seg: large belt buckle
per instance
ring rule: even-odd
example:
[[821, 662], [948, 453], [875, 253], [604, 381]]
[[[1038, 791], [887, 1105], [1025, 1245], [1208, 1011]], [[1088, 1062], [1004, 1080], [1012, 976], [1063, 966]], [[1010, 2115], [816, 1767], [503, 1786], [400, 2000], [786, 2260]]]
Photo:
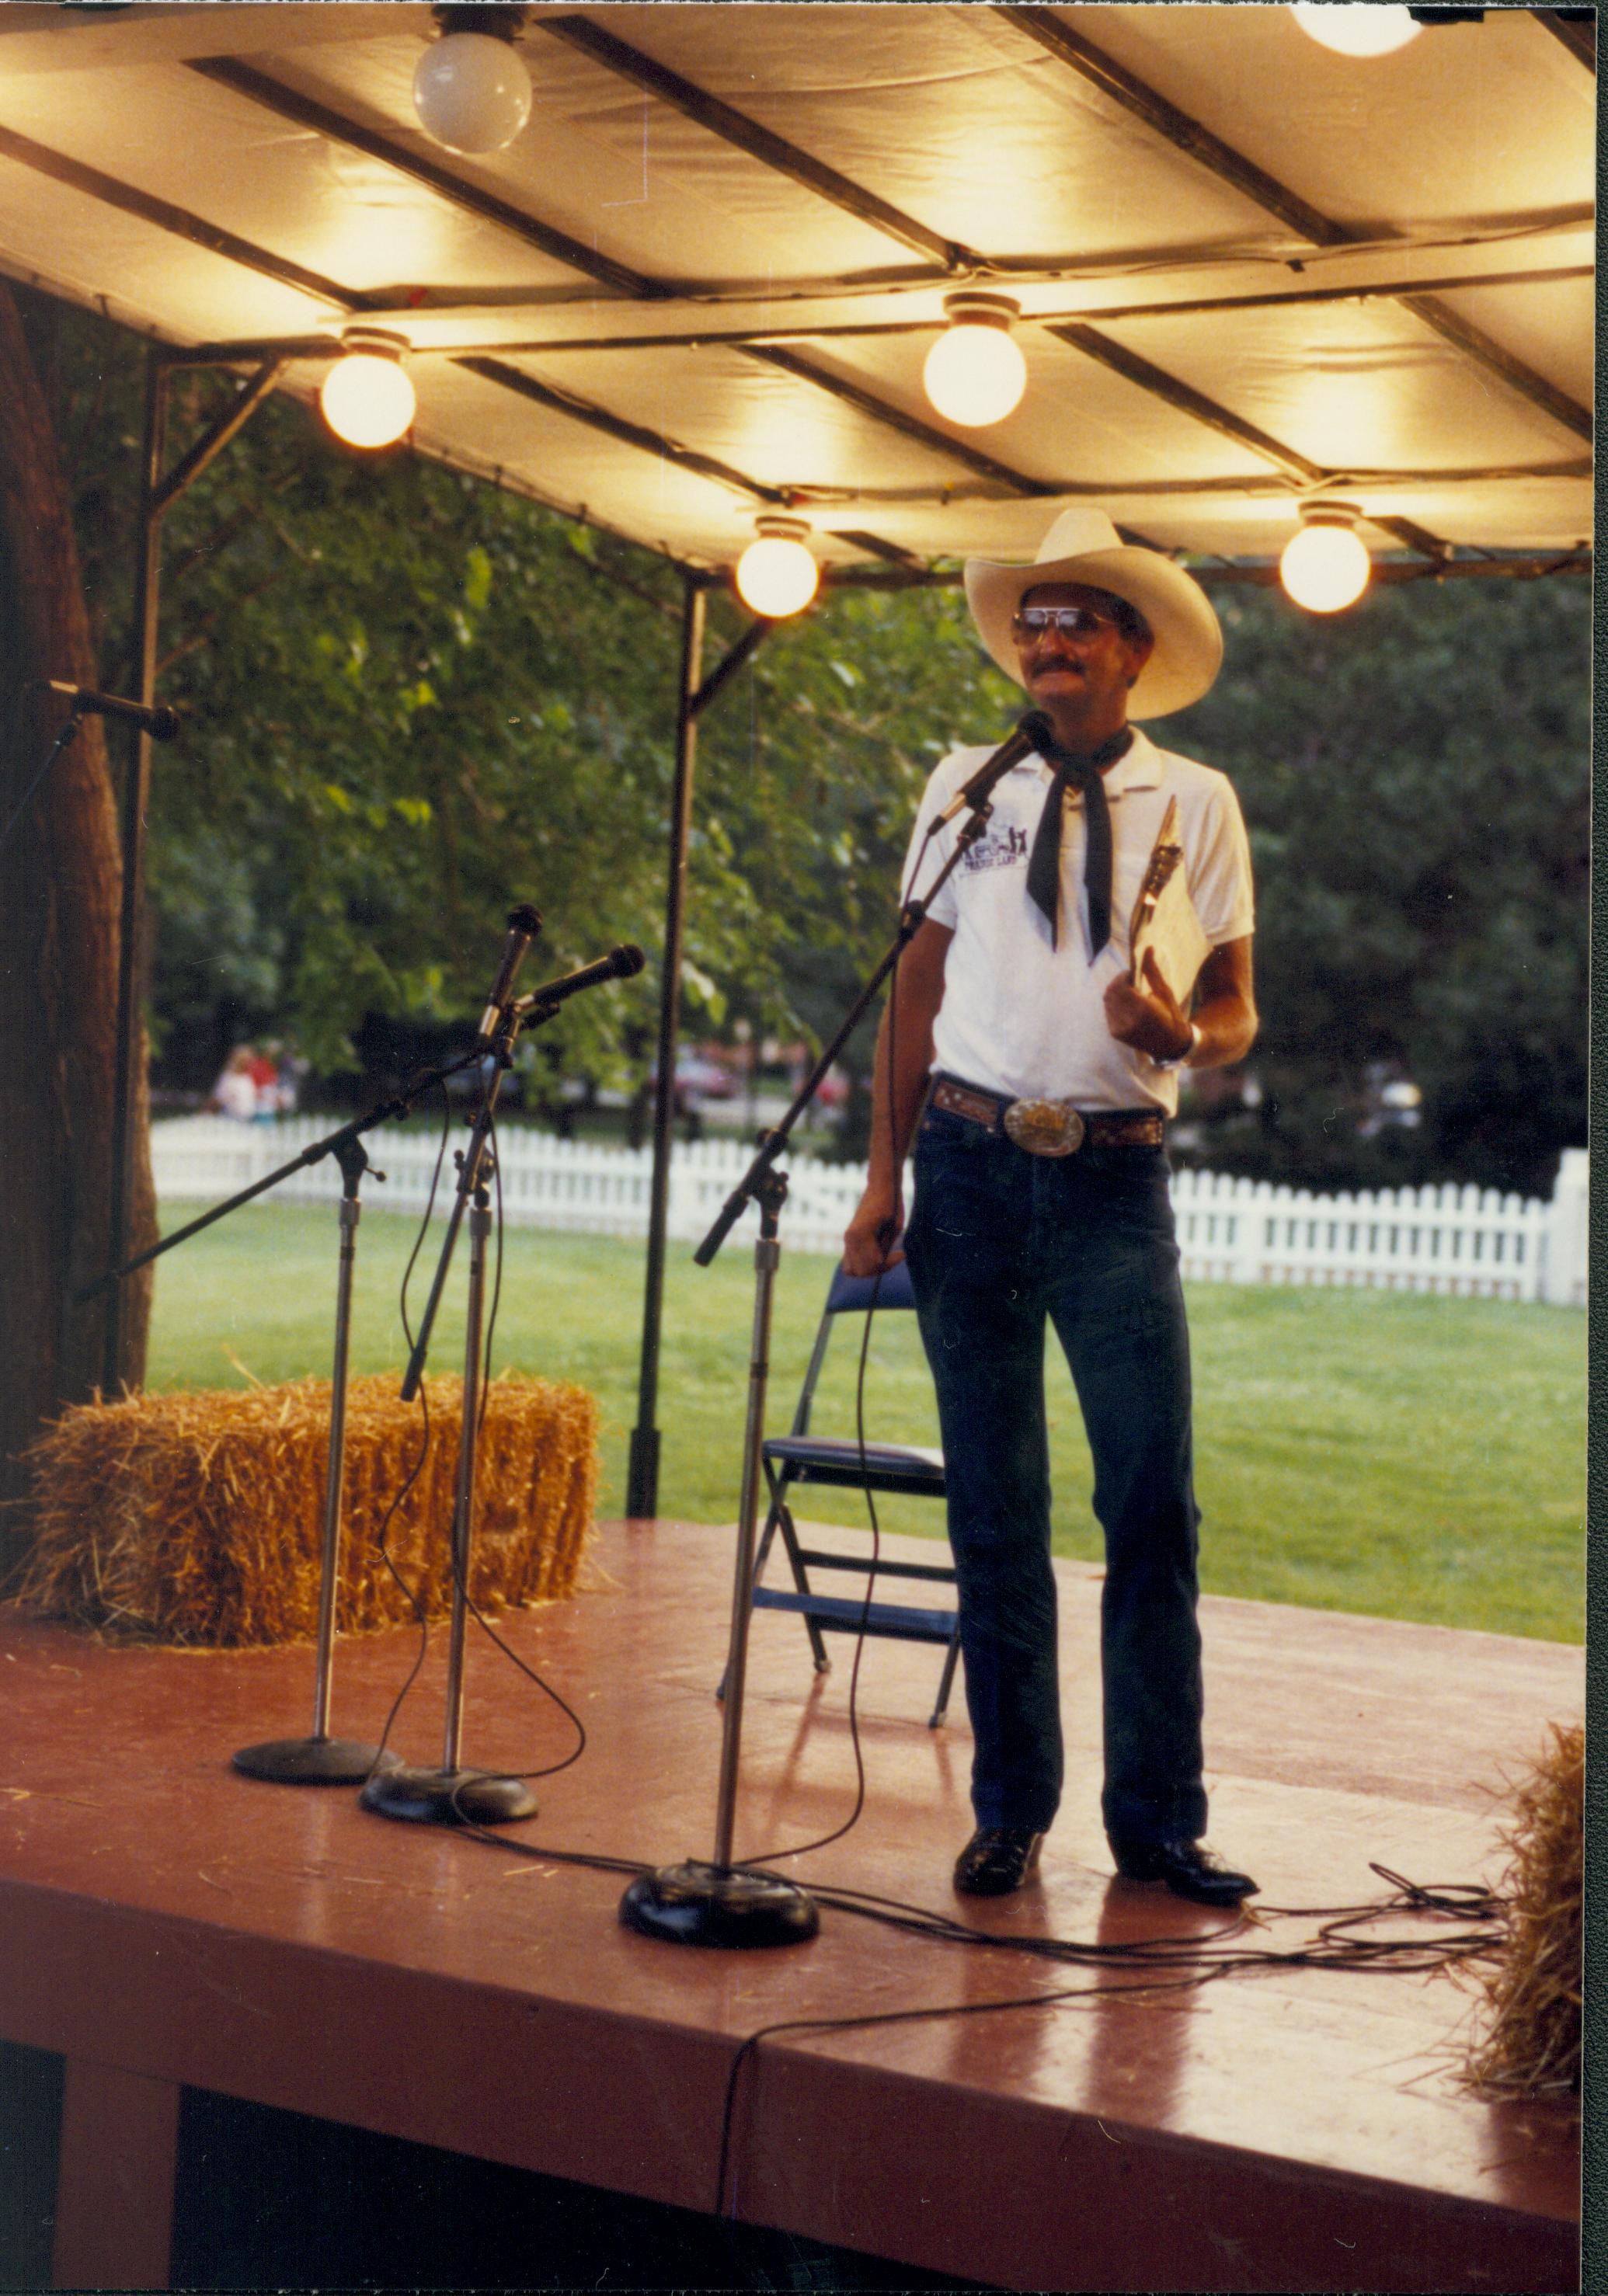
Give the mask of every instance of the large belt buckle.
[[1018, 1099], [1005, 1109], [1002, 1120], [1005, 1133], [1012, 1142], [1030, 1154], [1049, 1157], [1062, 1157], [1075, 1152], [1084, 1142], [1086, 1126], [1079, 1111], [1062, 1100], [1040, 1099]]

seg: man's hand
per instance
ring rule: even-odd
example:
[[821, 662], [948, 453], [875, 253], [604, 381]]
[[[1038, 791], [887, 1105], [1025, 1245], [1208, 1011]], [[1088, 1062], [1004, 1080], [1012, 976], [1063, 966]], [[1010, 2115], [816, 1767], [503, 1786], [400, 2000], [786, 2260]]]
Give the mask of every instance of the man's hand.
[[1142, 1052], [1155, 1060], [1171, 1061], [1188, 1050], [1193, 1040], [1192, 1021], [1164, 981], [1153, 949], [1146, 949], [1141, 978], [1136, 981], [1125, 973], [1112, 981], [1105, 990], [1104, 1007], [1111, 1037]]
[[844, 1235], [843, 1268], [851, 1275], [868, 1278], [904, 1259], [904, 1250], [892, 1248], [903, 1227], [903, 1209], [899, 1193], [868, 1187]]

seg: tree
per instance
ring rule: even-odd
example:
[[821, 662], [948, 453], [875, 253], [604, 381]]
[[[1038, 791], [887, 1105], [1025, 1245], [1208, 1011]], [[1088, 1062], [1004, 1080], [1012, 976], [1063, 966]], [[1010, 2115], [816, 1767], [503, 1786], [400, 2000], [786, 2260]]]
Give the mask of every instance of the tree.
[[[79, 1303], [77, 1290], [104, 1269], [108, 1246], [120, 867], [111, 784], [100, 722], [87, 720], [26, 803], [25, 797], [62, 717], [60, 705], [29, 688], [40, 677], [99, 685], [67, 493], [47, 411], [14, 298], [0, 291], [0, 822], [15, 824], [0, 855], [0, 1164], [8, 1177], [0, 1201], [0, 1285], [11, 1341], [0, 1388], [0, 1495], [16, 1502], [25, 1487], [17, 1456], [46, 1419], [93, 1393], [101, 1377], [105, 1302]], [[143, 1092], [135, 1111], [134, 1249], [152, 1239], [154, 1226]], [[149, 1280], [130, 1284], [119, 1372], [132, 1384], [143, 1377]]]
[[[1528, 1192], [1549, 1186], [1561, 1145], [1586, 1140], [1585, 1024], [1587, 953], [1588, 599], [1580, 581], [1460, 582], [1376, 590], [1343, 618], [1299, 617], [1272, 594], [1218, 594], [1227, 639], [1227, 669], [1212, 694], [1167, 729], [1165, 739], [1229, 771], [1248, 814], [1258, 877], [1257, 948], [1263, 1021], [1255, 1062], [1267, 1093], [1256, 1139], [1212, 1158], [1309, 1185], [1455, 1178]], [[1359, 1082], [1374, 1062], [1403, 1071], [1423, 1093], [1423, 1125], [1362, 1143], [1355, 1131]]]

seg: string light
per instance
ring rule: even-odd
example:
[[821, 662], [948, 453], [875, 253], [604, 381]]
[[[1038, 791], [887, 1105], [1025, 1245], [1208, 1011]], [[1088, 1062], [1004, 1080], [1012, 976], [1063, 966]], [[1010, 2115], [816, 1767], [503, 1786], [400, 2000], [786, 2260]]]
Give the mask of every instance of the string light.
[[332, 430], [348, 445], [373, 450], [392, 444], [407, 431], [416, 414], [416, 396], [400, 354], [408, 348], [405, 338], [377, 329], [353, 328], [342, 334], [342, 353], [332, 364], [318, 393], [321, 414]]
[[783, 619], [801, 611], [814, 598], [819, 583], [819, 568], [805, 540], [810, 530], [805, 521], [778, 516], [763, 516], [757, 521], [758, 536], [738, 560], [734, 578], [739, 595], [755, 614], [768, 619]]
[[[422, 125], [431, 137], [451, 150], [472, 154], [504, 149], [522, 131], [529, 117], [533, 97], [529, 72], [512, 42], [516, 23], [501, 31], [451, 29], [457, 11], [442, 11], [447, 32], [423, 54], [414, 74], [413, 100]], [[494, 11], [480, 8], [472, 12], [476, 22], [496, 21]]]
[[1366, 546], [1355, 529], [1360, 512], [1355, 506], [1330, 500], [1317, 500], [1301, 506], [1301, 526], [1281, 554], [1280, 575], [1284, 587], [1295, 603], [1314, 613], [1333, 613], [1350, 606], [1362, 595], [1371, 578], [1372, 564]]
[[1374, 0], [1318, 0], [1317, 5], [1302, 0], [1290, 11], [1301, 28], [1311, 38], [1332, 52], [1351, 57], [1370, 58], [1390, 53], [1406, 45], [1422, 29], [1406, 5], [1376, 4]]
[[1027, 362], [1010, 329], [1020, 314], [1020, 305], [1007, 297], [964, 291], [945, 297], [944, 308], [948, 324], [929, 351], [923, 367], [923, 386], [930, 402], [939, 414], [962, 427], [983, 427], [1001, 421], [1019, 406], [1027, 383]]

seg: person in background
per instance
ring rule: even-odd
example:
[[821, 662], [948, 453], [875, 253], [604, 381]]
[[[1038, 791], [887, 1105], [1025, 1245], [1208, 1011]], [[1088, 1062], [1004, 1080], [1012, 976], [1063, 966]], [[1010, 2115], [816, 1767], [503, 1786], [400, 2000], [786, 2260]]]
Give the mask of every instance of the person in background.
[[253, 1072], [255, 1054], [249, 1043], [236, 1046], [214, 1086], [208, 1105], [209, 1111], [220, 1113], [236, 1121], [252, 1122], [258, 1114], [258, 1089]]

